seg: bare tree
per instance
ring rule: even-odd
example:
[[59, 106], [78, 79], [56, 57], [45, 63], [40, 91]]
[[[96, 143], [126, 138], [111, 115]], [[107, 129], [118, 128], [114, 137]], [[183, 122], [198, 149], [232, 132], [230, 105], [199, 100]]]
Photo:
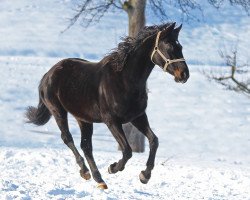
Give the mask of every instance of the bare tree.
[[208, 0], [209, 3], [213, 6], [218, 9], [220, 9], [222, 5], [226, 2], [233, 6], [238, 6], [244, 9], [247, 14], [249, 15], [250, 13], [249, 14], [250, 8], [250, 1], [248, 0]]
[[228, 68], [228, 70], [223, 70], [223, 72], [215, 75], [212, 70], [208, 73], [204, 71], [203, 72], [205, 75], [209, 80], [213, 80], [222, 85], [227, 89], [242, 93], [250, 97], [250, 65], [247, 64], [243, 65], [238, 65], [237, 60], [237, 48], [235, 47], [231, 52], [231, 54], [229, 54], [224, 51], [224, 52], [220, 51], [220, 57], [224, 59], [225, 63]]
[[[86, 0], [77, 0], [76, 3], [76, 13], [70, 21], [68, 28], [69, 28], [77, 22], [75, 21], [80, 21], [83, 27], [87, 27], [91, 24], [98, 23], [100, 20], [107, 12], [117, 10], [123, 10], [127, 12], [129, 19], [129, 21], [135, 19], [135, 15], [140, 17], [135, 21], [141, 21], [145, 23], [145, 14], [146, 4], [148, 1], [148, 8], [157, 16], [162, 20], [169, 19], [168, 10], [166, 9], [167, 5], [173, 7], [178, 8], [180, 11], [182, 19], [187, 21], [193, 19], [200, 20], [203, 15], [203, 11], [202, 2], [198, 0], [147, 0]], [[233, 6], [237, 6], [241, 8], [249, 15], [250, 7], [250, 0], [207, 0], [208, 3], [215, 8], [220, 9], [224, 4], [228, 3]], [[198, 15], [201, 17], [197, 17], [197, 13], [193, 11], [199, 11], [200, 13]], [[129, 23], [129, 30], [132, 25], [134, 23]], [[132, 32], [129, 32], [129, 35], [132, 36]]]
[[[169, 18], [168, 11], [166, 8], [168, 6], [174, 7], [179, 9], [182, 16], [183, 21], [193, 19], [200, 20], [203, 15], [202, 3], [198, 0], [143, 0], [82, 0], [78, 0], [76, 12], [75, 16], [71, 20], [69, 26], [66, 28], [68, 29], [78, 21], [80, 21], [83, 26], [87, 27], [91, 24], [97, 23], [106, 13], [110, 11], [121, 10], [125, 11], [128, 15], [129, 27], [129, 36], [135, 37], [141, 28], [145, 26], [145, 12], [147, 1], [148, 3], [148, 8], [152, 10], [154, 14], [160, 18], [161, 20], [165, 20]], [[144, 152], [144, 135], [136, 133], [137, 129], [132, 127], [131, 123], [130, 125], [125, 125], [124, 128], [127, 137], [133, 151], [136, 152]], [[249, 14], [250, 0], [207, 0], [211, 5], [219, 9], [225, 2], [229, 2], [232, 6], [240, 6]], [[198, 11], [201, 17], [197, 17], [197, 13], [192, 11]]]

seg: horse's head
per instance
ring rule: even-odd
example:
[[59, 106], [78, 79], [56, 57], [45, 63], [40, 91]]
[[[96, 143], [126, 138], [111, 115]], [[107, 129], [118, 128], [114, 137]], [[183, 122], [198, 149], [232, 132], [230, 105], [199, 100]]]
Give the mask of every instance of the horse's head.
[[185, 83], [189, 77], [189, 70], [182, 53], [182, 47], [178, 40], [178, 36], [182, 26], [180, 25], [179, 27], [175, 28], [175, 23], [173, 23], [167, 27], [163, 30], [158, 32], [156, 37], [154, 46], [153, 50], [151, 54], [151, 61], [155, 64], [160, 66], [165, 71], [166, 71], [175, 77], [175, 81]]

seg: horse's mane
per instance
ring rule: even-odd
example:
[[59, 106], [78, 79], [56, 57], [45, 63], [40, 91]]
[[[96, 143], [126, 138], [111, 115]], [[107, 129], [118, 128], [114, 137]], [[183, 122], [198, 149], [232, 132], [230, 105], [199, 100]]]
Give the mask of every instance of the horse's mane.
[[102, 61], [110, 66], [116, 71], [122, 71], [122, 70], [126, 64], [129, 56], [130, 55], [139, 47], [146, 38], [156, 33], [157, 32], [162, 30], [170, 25], [172, 23], [168, 23], [166, 24], [149, 26], [145, 26], [137, 35], [136, 37], [131, 37], [129, 36], [122, 38], [122, 42], [119, 43], [117, 48], [113, 49], [108, 55], [104, 57]]

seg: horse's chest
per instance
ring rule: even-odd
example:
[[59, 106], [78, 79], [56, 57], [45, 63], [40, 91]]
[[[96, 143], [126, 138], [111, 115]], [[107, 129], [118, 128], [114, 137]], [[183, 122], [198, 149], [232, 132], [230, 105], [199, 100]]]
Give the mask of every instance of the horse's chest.
[[147, 106], [147, 96], [146, 89], [143, 87], [126, 87], [122, 82], [114, 81], [114, 83], [107, 82], [109, 83], [108, 85], [105, 81], [99, 88], [99, 95], [100, 110], [102, 114], [105, 118], [107, 117], [116, 118], [116, 120], [120, 120], [123, 122], [132, 120], [143, 113], [144, 113]]
[[146, 92], [141, 92], [143, 93], [126, 93], [122, 94], [122, 96], [116, 99], [111, 106], [112, 106], [114, 114], [125, 120], [128, 120], [129, 122], [129, 119], [139, 115], [144, 112], [147, 106], [147, 96]]
[[136, 108], [141, 109], [141, 108], [145, 109], [147, 104], [147, 98], [148, 98], [146, 93], [139, 93], [141, 94], [132, 95], [128, 100], [130, 103], [129, 107], [136, 110]]

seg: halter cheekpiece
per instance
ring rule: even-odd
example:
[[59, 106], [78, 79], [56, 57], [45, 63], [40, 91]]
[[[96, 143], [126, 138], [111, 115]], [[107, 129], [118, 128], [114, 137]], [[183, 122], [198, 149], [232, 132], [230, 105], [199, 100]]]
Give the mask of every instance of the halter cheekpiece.
[[165, 62], [163, 69], [166, 73], [168, 65], [172, 63], [177, 62], [185, 61], [185, 59], [184, 58], [174, 59], [169, 59], [165, 57], [163, 53], [159, 50], [158, 46], [160, 35], [162, 31], [159, 31], [157, 34], [156, 40], [155, 44], [154, 49], [151, 55], [151, 60], [156, 66], [157, 64], [153, 61], [153, 57], [156, 52], [158, 53]]

